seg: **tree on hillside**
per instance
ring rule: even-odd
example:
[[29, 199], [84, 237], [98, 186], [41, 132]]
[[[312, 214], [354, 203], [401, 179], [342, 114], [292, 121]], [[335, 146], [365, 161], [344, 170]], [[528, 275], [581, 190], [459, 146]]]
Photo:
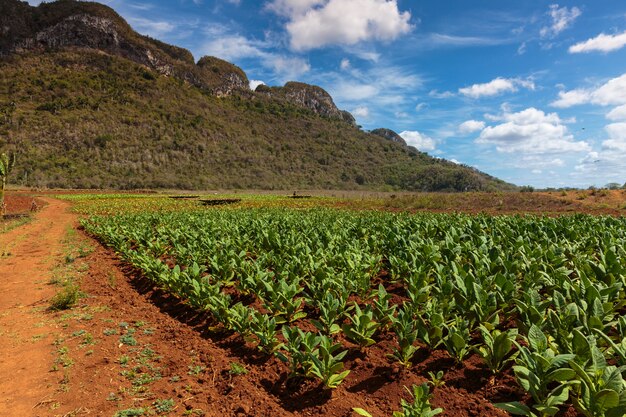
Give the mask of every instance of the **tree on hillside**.
[[0, 215], [5, 216], [6, 208], [4, 200], [4, 196], [7, 179], [9, 174], [13, 167], [15, 163], [16, 158], [14, 153], [11, 157], [6, 153], [2, 153], [0, 156]]

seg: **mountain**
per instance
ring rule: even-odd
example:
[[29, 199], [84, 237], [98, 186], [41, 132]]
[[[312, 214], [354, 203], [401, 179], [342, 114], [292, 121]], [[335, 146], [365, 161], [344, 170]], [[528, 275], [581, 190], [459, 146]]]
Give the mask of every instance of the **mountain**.
[[239, 67], [215, 57], [202, 57], [197, 63], [189, 51], [138, 34], [110, 7], [95, 3], [64, 0], [32, 6], [16, 0], [0, 0], [0, 147], [16, 150], [19, 156], [12, 182], [36, 187], [213, 189], [218, 188], [298, 189], [448, 190], [501, 190], [515, 187], [477, 170], [432, 157], [408, 146], [392, 131], [366, 133], [360, 130], [351, 114], [337, 108], [331, 96], [320, 87], [292, 81], [281, 87], [259, 86], [255, 92], [249, 89], [247, 76]]

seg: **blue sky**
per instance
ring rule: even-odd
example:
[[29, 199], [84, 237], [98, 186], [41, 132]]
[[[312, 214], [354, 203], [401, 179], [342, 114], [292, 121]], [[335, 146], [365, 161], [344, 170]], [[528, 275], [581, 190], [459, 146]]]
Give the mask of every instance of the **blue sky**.
[[442, 0], [438, 1], [378, 0], [132, 0], [109, 0], [104, 2], [118, 11], [139, 32], [191, 50], [196, 59], [209, 54], [229, 60], [245, 70], [250, 80], [278, 86], [293, 79], [321, 86], [332, 94], [338, 107], [352, 112], [364, 129], [386, 127], [397, 131], [411, 144], [432, 155], [466, 164], [516, 184], [547, 187], [603, 185], [610, 182], [626, 183], [626, 2], [617, 0], [552, 1], [530, 0]]

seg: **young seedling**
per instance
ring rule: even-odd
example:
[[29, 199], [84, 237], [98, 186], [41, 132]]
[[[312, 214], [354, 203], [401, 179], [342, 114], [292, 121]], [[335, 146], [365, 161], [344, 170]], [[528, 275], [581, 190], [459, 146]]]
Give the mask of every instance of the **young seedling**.
[[411, 360], [419, 348], [415, 343], [417, 337], [417, 333], [415, 327], [415, 322], [411, 313], [406, 311], [405, 309], [400, 309], [396, 318], [394, 319], [392, 327], [395, 332], [398, 344], [398, 348], [394, 348], [394, 352], [391, 356], [407, 368], [411, 366]]
[[343, 331], [346, 337], [351, 341], [358, 344], [362, 348], [375, 344], [373, 337], [380, 325], [381, 324], [373, 320], [373, 309], [368, 305], [362, 310], [355, 302], [354, 307], [354, 314], [349, 317], [350, 323], [342, 326]]
[[347, 353], [347, 350], [334, 354], [341, 348], [341, 344], [334, 344], [332, 340], [326, 336], [320, 336], [320, 342], [318, 348], [313, 352], [308, 355], [311, 362], [310, 373], [320, 379], [326, 389], [334, 389], [340, 385], [350, 372], [350, 370], [342, 371], [344, 365], [342, 361]]
[[432, 396], [429, 391], [428, 385], [425, 383], [421, 385], [413, 385], [411, 390], [405, 387], [409, 393], [413, 398], [413, 402], [409, 402], [404, 399], [401, 400], [401, 405], [402, 411], [393, 411], [393, 417], [432, 417], [443, 412], [443, 408], [432, 409], [430, 402]]

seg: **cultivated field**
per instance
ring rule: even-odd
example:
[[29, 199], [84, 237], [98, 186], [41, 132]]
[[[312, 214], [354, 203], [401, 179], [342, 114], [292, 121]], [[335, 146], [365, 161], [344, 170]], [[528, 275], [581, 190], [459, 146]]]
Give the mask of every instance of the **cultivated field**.
[[[86, 295], [67, 304], [72, 315], [91, 310], [92, 319], [67, 318], [67, 352], [78, 352], [71, 360], [97, 370], [96, 376], [76, 375], [90, 408], [108, 415], [267, 415], [480, 416], [623, 416], [626, 412], [626, 385], [622, 375], [626, 365], [626, 272], [624, 195], [620, 190], [559, 193], [442, 194], [293, 198], [275, 195], [227, 195], [180, 198], [159, 195], [63, 194], [81, 217], [81, 228], [104, 247], [80, 236], [64, 263], [85, 265], [58, 293], [69, 295], [78, 288]], [[77, 409], [82, 395], [69, 389], [63, 401]], [[84, 355], [84, 333], [95, 335], [90, 355]]]

